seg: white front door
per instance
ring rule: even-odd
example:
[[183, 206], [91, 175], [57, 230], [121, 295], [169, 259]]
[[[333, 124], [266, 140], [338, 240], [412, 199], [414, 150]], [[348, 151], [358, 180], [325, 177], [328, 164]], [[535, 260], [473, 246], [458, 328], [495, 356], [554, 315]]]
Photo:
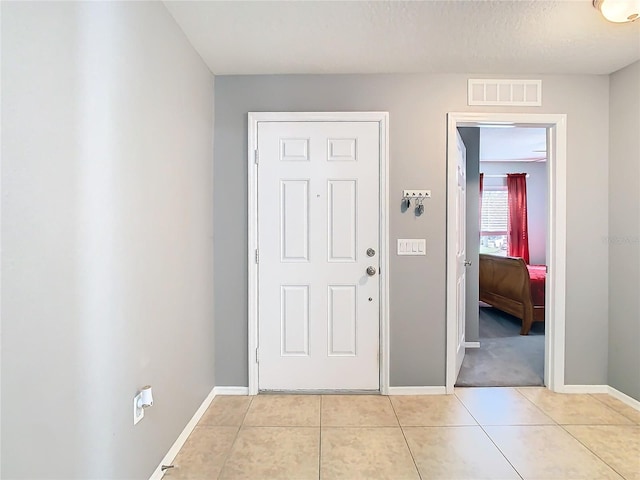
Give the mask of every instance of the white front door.
[[456, 175], [456, 208], [455, 212], [456, 232], [456, 320], [456, 370], [455, 374], [457, 379], [465, 354], [465, 332], [466, 324], [465, 320], [466, 304], [466, 184], [466, 148], [458, 131], [456, 131], [457, 136]]
[[260, 390], [342, 390], [346, 389], [379, 390], [379, 237], [380, 199], [379, 195], [380, 135], [378, 122], [300, 122], [259, 122], [257, 130], [258, 150], [258, 384]]

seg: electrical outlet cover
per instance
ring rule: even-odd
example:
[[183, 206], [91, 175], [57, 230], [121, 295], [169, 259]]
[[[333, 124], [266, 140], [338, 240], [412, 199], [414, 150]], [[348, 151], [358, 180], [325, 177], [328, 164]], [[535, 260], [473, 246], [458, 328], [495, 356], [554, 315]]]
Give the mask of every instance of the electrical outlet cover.
[[133, 409], [134, 425], [136, 425], [144, 416], [144, 408], [138, 406], [141, 399], [142, 394], [140, 393], [134, 397], [133, 402]]

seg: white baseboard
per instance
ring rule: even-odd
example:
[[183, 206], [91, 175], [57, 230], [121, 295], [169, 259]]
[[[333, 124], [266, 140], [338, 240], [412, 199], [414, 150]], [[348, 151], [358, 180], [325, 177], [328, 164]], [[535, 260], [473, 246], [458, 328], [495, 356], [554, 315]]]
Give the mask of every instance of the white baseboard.
[[621, 401], [627, 405], [639, 411], [640, 411], [640, 401], [639, 401], [608, 385], [566, 385], [561, 389], [561, 393], [578, 394], [608, 394]]
[[627, 405], [639, 411], [640, 411], [640, 401], [637, 400], [610, 386], [608, 386], [608, 393], [615, 398], [621, 401]]
[[610, 386], [606, 385], [565, 385], [561, 388], [560, 393], [577, 394], [605, 394], [609, 393]]
[[476, 342], [465, 342], [464, 344], [465, 348], [480, 348], [480, 342], [478, 341]]
[[162, 465], [171, 465], [182, 447], [210, 405], [216, 395], [214, 388], [205, 399], [169, 450], [156, 469], [151, 475], [150, 480], [158, 480], [162, 478], [165, 472], [161, 470]]
[[225, 386], [218, 386], [213, 389], [215, 395], [249, 395], [249, 387]]
[[446, 387], [442, 386], [417, 386], [413, 387], [388, 387], [388, 395], [442, 395], [446, 394]]

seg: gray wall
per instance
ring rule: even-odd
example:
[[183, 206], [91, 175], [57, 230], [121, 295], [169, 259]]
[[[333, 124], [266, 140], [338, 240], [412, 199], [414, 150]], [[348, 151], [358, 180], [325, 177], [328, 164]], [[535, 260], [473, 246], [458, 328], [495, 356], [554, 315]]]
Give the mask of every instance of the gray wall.
[[[480, 162], [480, 171], [486, 174], [528, 173], [527, 184], [527, 207], [529, 236], [530, 264], [546, 265], [547, 207], [548, 209], [547, 162]], [[506, 178], [485, 178], [485, 185], [506, 185]]]
[[609, 236], [602, 239], [603, 243], [608, 244], [609, 254], [610, 295], [609, 312], [609, 385], [640, 401], [640, 295], [640, 195], [640, 149], [638, 143], [640, 136], [640, 60], [631, 65], [611, 75], [610, 100], [609, 226]]
[[[390, 260], [391, 386], [445, 385], [445, 245], [446, 183], [446, 113], [452, 111], [505, 111], [499, 108], [466, 106], [467, 75], [352, 75], [216, 76], [216, 113], [214, 185], [216, 332], [216, 385], [247, 386], [247, 111], [324, 111], [377, 110], [390, 111], [390, 242], [393, 246], [397, 238], [427, 238], [426, 257], [398, 257], [392, 254]], [[604, 384], [607, 379], [607, 341], [608, 285], [608, 246], [601, 240], [608, 232], [608, 136], [609, 76], [574, 76], [543, 76], [543, 106], [518, 109], [528, 113], [568, 113], [566, 357], [566, 381], [570, 384]], [[426, 205], [425, 214], [418, 218], [402, 213], [400, 201], [394, 202], [403, 188], [431, 188], [433, 196]]]
[[[213, 78], [161, 3], [112, 2], [18, 3], [2, 3], [2, 350], [2, 478], [148, 478], [214, 385], [212, 200], [213, 196]], [[155, 403], [138, 426], [133, 427], [132, 402], [137, 389], [148, 383], [154, 387]]]
[[479, 165], [480, 147], [480, 129], [476, 127], [459, 127], [459, 131], [466, 148], [466, 173], [467, 177], [466, 190], [466, 209], [467, 213], [466, 232], [466, 258], [472, 262], [467, 268], [466, 275], [466, 283], [465, 338], [467, 342], [475, 342], [479, 340], [479, 238], [480, 231], [479, 218], [479, 175], [480, 169]]

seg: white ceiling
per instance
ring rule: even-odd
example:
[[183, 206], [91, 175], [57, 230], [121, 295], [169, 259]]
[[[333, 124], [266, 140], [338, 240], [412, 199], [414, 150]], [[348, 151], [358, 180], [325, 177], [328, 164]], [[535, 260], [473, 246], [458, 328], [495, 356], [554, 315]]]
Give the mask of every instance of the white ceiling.
[[627, 24], [613, 24], [606, 21], [592, 5], [592, 0], [465, 0], [393, 1], [165, 1], [166, 6], [214, 74], [359, 73], [425, 73], [564, 74], [608, 74], [640, 59], [640, 21]]
[[528, 128], [522, 127], [504, 128], [480, 127], [480, 161], [507, 162], [537, 162], [546, 161], [546, 129], [542, 128]]

